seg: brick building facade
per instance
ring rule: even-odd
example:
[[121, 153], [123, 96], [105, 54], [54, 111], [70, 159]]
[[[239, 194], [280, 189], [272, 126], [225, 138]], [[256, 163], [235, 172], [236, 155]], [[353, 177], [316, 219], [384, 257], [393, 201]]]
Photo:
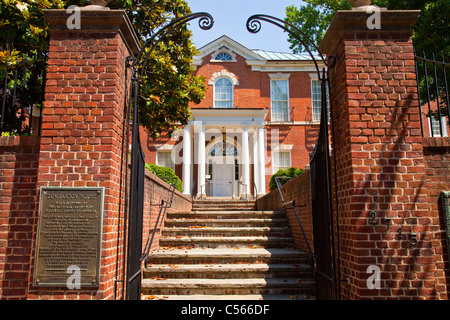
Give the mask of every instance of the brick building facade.
[[309, 163], [309, 155], [312, 151], [316, 142], [320, 119], [320, 87], [315, 66], [309, 55], [287, 54], [249, 49], [226, 36], [222, 36], [201, 48], [193, 63], [196, 68], [195, 75], [201, 75], [206, 79], [207, 89], [204, 100], [198, 105], [191, 105], [193, 120], [184, 128], [171, 137], [163, 135], [156, 140], [150, 139], [142, 128], [141, 136], [146, 154], [146, 162], [172, 167], [183, 182], [184, 194], [235, 197], [267, 193], [270, 176], [281, 168], [294, 167], [304, 169]]

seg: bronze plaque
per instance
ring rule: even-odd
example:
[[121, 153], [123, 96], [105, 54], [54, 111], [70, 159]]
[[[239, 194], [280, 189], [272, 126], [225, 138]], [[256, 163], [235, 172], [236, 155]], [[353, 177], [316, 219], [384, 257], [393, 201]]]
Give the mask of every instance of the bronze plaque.
[[51, 187], [41, 187], [40, 193], [39, 216], [33, 283], [36, 286], [66, 287], [70, 289], [78, 289], [82, 287], [98, 287], [100, 267], [103, 214], [104, 188]]

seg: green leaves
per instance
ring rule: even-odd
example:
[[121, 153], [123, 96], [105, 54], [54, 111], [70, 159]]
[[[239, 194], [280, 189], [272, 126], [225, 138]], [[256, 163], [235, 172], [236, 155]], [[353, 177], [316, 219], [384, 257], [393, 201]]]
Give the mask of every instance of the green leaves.
[[[190, 118], [190, 112], [188, 106], [191, 101], [198, 103], [204, 96], [205, 86], [203, 78], [192, 76], [191, 59], [197, 52], [190, 39], [192, 35], [185, 25], [173, 30], [150, 54], [145, 69], [145, 75], [140, 87], [139, 113], [141, 124], [148, 129], [150, 136], [156, 138], [162, 131], [171, 129], [174, 124], [186, 124]], [[72, 4], [83, 6], [87, 4], [88, 0], [0, 0], [0, 63], [23, 57], [27, 54], [32, 56], [40, 52], [46, 52], [49, 39], [49, 29], [43, 17], [42, 10], [52, 8], [66, 8]], [[108, 6], [112, 9], [125, 9], [142, 44], [161, 28], [174, 19], [192, 13], [186, 1], [180, 0], [112, 0]]]
[[[144, 69], [144, 76], [140, 86], [139, 115], [141, 124], [147, 129], [150, 136], [155, 139], [164, 131], [171, 131], [175, 124], [186, 125], [190, 119], [189, 102], [199, 103], [204, 96], [206, 88], [203, 78], [192, 76], [193, 70], [191, 66], [192, 58], [197, 52], [191, 41], [192, 34], [185, 25], [172, 30], [165, 38], [160, 41], [153, 52], [147, 51], [148, 59]], [[191, 11], [186, 1], [180, 0], [115, 0], [108, 5], [112, 8], [124, 8], [132, 21], [134, 27], [140, 37], [142, 44], [159, 30], [174, 19], [188, 15]]]
[[[450, 25], [447, 20], [450, 15], [450, 0], [372, 0], [372, 4], [381, 7], [386, 7], [392, 10], [401, 10], [420, 9], [422, 12], [418, 21], [413, 28], [413, 37], [415, 49], [420, 52], [424, 49], [427, 53], [434, 52], [437, 54], [442, 53], [448, 57], [450, 53]], [[292, 6], [286, 7], [286, 16], [285, 21], [291, 23], [304, 33], [318, 46], [328, 28], [335, 14], [339, 10], [348, 10], [353, 7], [348, 0], [305, 0], [306, 5], [298, 7]], [[291, 49], [295, 52], [306, 52], [304, 46], [294, 38], [290, 36]], [[306, 44], [311, 50], [312, 46]]]

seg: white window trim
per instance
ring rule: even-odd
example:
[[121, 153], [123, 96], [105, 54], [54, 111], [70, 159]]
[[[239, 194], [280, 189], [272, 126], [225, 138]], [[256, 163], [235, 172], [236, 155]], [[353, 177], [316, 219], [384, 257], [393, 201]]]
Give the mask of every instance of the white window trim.
[[[224, 63], [233, 62], [237, 62], [236, 55], [236, 54], [229, 49], [224, 47], [216, 51], [211, 55], [211, 59], [210, 62], [219, 62]], [[232, 60], [217, 60], [216, 58], [220, 53], [225, 53], [231, 56]]]
[[233, 109], [234, 105], [234, 85], [233, 80], [226, 76], [222, 76], [224, 77], [220, 77], [215, 80], [213, 88], [213, 108], [219, 108], [217, 107], [216, 106], [216, 92], [215, 88], [216, 86], [216, 82], [221, 79], [224, 78], [231, 81], [232, 87], [231, 98], [231, 102], [232, 106], [229, 108], [226, 109]]
[[287, 149], [279, 149], [277, 148], [276, 150], [272, 151], [272, 174], [274, 174], [279, 170], [275, 168], [275, 155], [278, 153], [288, 153], [289, 155], [289, 164], [288, 168], [291, 167], [292, 167], [292, 154], [291, 150]]
[[235, 74], [232, 73], [225, 70], [222, 70], [219, 72], [214, 73], [208, 83], [210, 85], [215, 85], [215, 83], [219, 78], [224, 77], [228, 78], [232, 82], [233, 86], [239, 85], [239, 82]]
[[[280, 73], [276, 74], [269, 74], [270, 80], [270, 102], [271, 118], [271, 122], [289, 122], [290, 120], [290, 94], [289, 85], [290, 87], [289, 78], [290, 74], [283, 74]], [[287, 81], [287, 97], [288, 95], [287, 104], [287, 116], [288, 114], [287, 120], [273, 120], [273, 112], [272, 99], [273, 85], [273, 81], [280, 81], [278, 80], [283, 80]]]
[[[317, 82], [319, 85], [321, 85], [320, 80], [316, 77], [314, 78], [310, 73], [311, 81], [311, 104], [311, 122], [314, 123], [320, 123], [321, 119], [320, 115], [319, 113], [319, 118], [318, 120], [314, 120], [314, 111], [313, 104], [314, 106], [313, 99], [313, 82]], [[330, 122], [330, 107], [329, 109], [330, 104], [330, 100], [329, 91], [328, 94], [328, 106], [327, 104], [328, 112], [328, 122]], [[321, 90], [321, 86], [320, 86], [320, 90]], [[320, 102], [321, 104], [321, 99]]]
[[159, 154], [161, 153], [165, 153], [170, 154], [170, 156], [172, 160], [172, 166], [166, 168], [170, 168], [174, 170], [175, 172], [175, 162], [173, 158], [173, 154], [172, 150], [166, 149], [161, 148], [157, 150], [156, 155], [156, 164], [157, 166], [161, 166], [159, 162]]
[[[319, 115], [318, 120], [315, 120], [314, 117], [315, 112], [314, 111], [314, 102], [315, 100], [313, 98], [313, 83], [319, 83], [320, 85], [320, 82], [317, 77], [315, 78], [311, 77], [311, 112], [311, 121], [315, 123], [319, 123], [320, 121], [320, 112]], [[321, 99], [320, 102], [321, 104]]]
[[[444, 117], [441, 117], [442, 129], [443, 137], [448, 137], [447, 124], [447, 119], [444, 115]], [[430, 137], [433, 137], [432, 133], [432, 129], [431, 118], [428, 118], [429, 129], [430, 133]], [[436, 134], [435, 132], [434, 137], [441, 137], [440, 132], [439, 132]], [[437, 125], [439, 125], [438, 121], [436, 120]]]

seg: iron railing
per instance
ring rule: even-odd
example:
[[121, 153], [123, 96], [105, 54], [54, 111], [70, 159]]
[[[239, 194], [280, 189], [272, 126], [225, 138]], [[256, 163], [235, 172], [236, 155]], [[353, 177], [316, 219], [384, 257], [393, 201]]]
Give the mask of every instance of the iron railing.
[[[448, 136], [448, 120], [449, 94], [446, 69], [450, 67], [450, 63], [445, 62], [444, 54], [442, 54], [439, 61], [433, 52], [430, 59], [423, 51], [421, 56], [414, 52], [418, 93], [419, 104], [419, 108], [421, 116], [421, 128], [422, 136], [429, 136], [424, 132], [423, 114], [428, 118], [428, 126], [431, 137], [441, 137]], [[427, 110], [423, 113], [422, 106]]]
[[145, 261], [144, 262], [146, 268], [148, 265], [148, 257], [151, 249], [158, 225], [165, 220], [160, 218], [165, 216], [168, 208], [171, 208], [174, 194], [176, 189], [176, 185], [178, 181], [178, 177], [165, 177], [161, 178], [170, 180], [169, 184], [170, 186], [168, 192], [168, 200], [162, 198], [159, 207], [160, 207], [156, 222], [154, 227], [152, 230], [151, 236], [148, 237], [142, 254], [141, 261]]
[[[283, 184], [288, 182], [293, 179], [292, 178], [287, 176], [284, 176], [280, 177], [275, 177], [275, 181], [280, 195], [283, 208], [286, 208], [288, 205], [292, 205], [292, 209], [293, 208], [299, 225], [307, 247], [308, 248], [309, 260], [311, 266], [315, 265], [314, 264], [314, 260], [315, 258], [308, 240], [302, 224], [296, 208], [295, 200], [290, 201], [286, 201], [284, 200], [283, 191]], [[283, 183], [279, 180], [284, 180], [284, 183]]]
[[46, 54], [41, 54], [31, 58], [27, 56], [12, 60], [8, 60], [6, 64], [0, 65], [0, 101], [1, 105], [0, 124], [0, 133], [3, 135], [40, 135], [42, 112], [45, 88], [46, 68]]

